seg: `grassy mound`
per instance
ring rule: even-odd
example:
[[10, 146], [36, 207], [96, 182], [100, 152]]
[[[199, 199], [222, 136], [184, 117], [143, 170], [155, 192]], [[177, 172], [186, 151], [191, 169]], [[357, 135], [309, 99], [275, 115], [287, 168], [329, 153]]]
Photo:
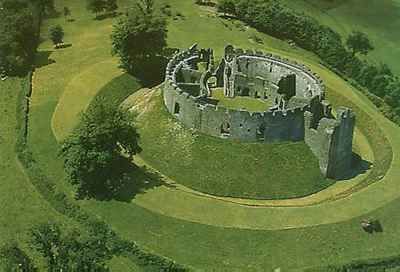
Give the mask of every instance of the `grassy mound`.
[[304, 142], [272, 144], [254, 143], [242, 143], [235, 141], [225, 140], [195, 133], [182, 127], [165, 109], [161, 98], [160, 91], [156, 91], [152, 98], [147, 102], [148, 106], [146, 111], [139, 116], [139, 124], [141, 136], [142, 154], [143, 159], [163, 173], [180, 183], [199, 191], [215, 195], [247, 198], [270, 199], [279, 199], [301, 197], [321, 190], [332, 184], [334, 181], [324, 179], [320, 172], [317, 160]]

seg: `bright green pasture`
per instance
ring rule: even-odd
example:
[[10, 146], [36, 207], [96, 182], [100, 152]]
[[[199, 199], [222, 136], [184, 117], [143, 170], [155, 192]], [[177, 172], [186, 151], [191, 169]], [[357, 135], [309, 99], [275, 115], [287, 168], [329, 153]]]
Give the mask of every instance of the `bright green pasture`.
[[[279, 267], [282, 271], [324, 264], [334, 264], [353, 260], [392, 255], [399, 253], [400, 218], [398, 212], [400, 205], [396, 181], [400, 178], [397, 156], [386, 178], [344, 199], [310, 207], [272, 208], [265, 207], [255, 208], [233, 205], [228, 209], [216, 202], [197, 202], [196, 207], [190, 202], [175, 200], [175, 212], [186, 210], [191, 211], [193, 217], [205, 218], [209, 225], [189, 222], [140, 207], [135, 198], [130, 202], [113, 201], [103, 202], [93, 200], [79, 201], [87, 210], [105, 220], [122, 236], [136, 241], [149, 250], [164, 255], [184, 264], [188, 264], [207, 271], [270, 271]], [[85, 10], [85, 2], [80, 0], [56, 0], [57, 7], [69, 6], [76, 21], [66, 23], [63, 18], [46, 20], [42, 32], [47, 33], [47, 27], [58, 22], [64, 26], [66, 34], [65, 41], [73, 43], [71, 47], [55, 51], [48, 40], [41, 44], [37, 62], [42, 64], [35, 72], [31, 115], [29, 143], [34, 152], [35, 157], [49, 176], [56, 180], [58, 188], [72, 194], [71, 189], [64, 177], [61, 159], [57, 156], [58, 144], [54, 135], [60, 139], [69, 133], [78, 121], [79, 111], [84, 110], [98, 92], [110, 84], [94, 82], [103, 79], [91, 73], [99, 73], [105, 77], [112, 74], [119, 78], [118, 67], [108, 64], [116, 60], [110, 57], [109, 35], [111, 31], [112, 18], [96, 22]], [[275, 52], [310, 64], [327, 82], [328, 87], [333, 91], [362, 106], [363, 110], [389, 135], [392, 146], [400, 149], [399, 130], [383, 118], [371, 104], [344, 82], [318, 65], [318, 59], [312, 54], [299, 49], [293, 49], [285, 43], [247, 28], [238, 22], [221, 20], [206, 8], [200, 8], [191, 1], [168, 0], [174, 11], [183, 14], [185, 19], [170, 21], [168, 42], [171, 47], [185, 48], [198, 41], [201, 46], [216, 48], [216, 54], [221, 55], [223, 47], [228, 43], [243, 47]], [[367, 235], [360, 228], [360, 220], [366, 217], [372, 217], [381, 220], [384, 232], [374, 235]], [[168, 194], [161, 194], [151, 202], [159, 207], [170, 205]], [[113, 95], [122, 98], [126, 95], [126, 87], [121, 92], [117, 85], [112, 85]], [[262, 227], [273, 225], [276, 230], [246, 230], [250, 225]], [[264, 44], [254, 43], [248, 39], [254, 34], [262, 38]], [[135, 197], [146, 202], [146, 190]], [[129, 266], [114, 268], [118, 271], [129, 271]], [[57, 112], [61, 109], [72, 109], [74, 113]], [[139, 87], [132, 78], [132, 92]], [[147, 192], [159, 190], [156, 186]], [[369, 126], [369, 132], [375, 130]], [[46, 61], [50, 58], [56, 62]]]

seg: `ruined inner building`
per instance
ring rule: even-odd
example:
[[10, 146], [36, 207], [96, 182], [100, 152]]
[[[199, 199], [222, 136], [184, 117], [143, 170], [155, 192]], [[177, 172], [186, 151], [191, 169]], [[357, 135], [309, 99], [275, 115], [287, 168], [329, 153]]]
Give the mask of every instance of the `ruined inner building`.
[[[177, 53], [169, 62], [166, 69], [166, 77], [163, 87], [163, 98], [168, 111], [187, 127], [212, 136], [234, 139], [244, 141], [258, 141], [267, 143], [295, 141], [303, 141], [307, 144], [318, 159], [321, 171], [325, 177], [339, 179], [346, 175], [351, 168], [352, 160], [352, 144], [355, 121], [355, 116], [351, 109], [340, 107], [336, 109], [336, 119], [333, 114], [331, 105], [325, 98], [325, 88], [321, 79], [315, 74], [303, 65], [269, 54], [248, 50], [236, 49], [231, 45], [226, 46], [224, 57], [219, 63], [215, 63], [213, 49], [199, 49], [194, 45], [187, 50]], [[268, 106], [263, 112], [252, 112], [242, 109], [230, 109], [218, 106], [218, 102], [212, 96], [213, 91], [221, 87], [225, 98], [244, 96], [262, 100], [269, 100]]]

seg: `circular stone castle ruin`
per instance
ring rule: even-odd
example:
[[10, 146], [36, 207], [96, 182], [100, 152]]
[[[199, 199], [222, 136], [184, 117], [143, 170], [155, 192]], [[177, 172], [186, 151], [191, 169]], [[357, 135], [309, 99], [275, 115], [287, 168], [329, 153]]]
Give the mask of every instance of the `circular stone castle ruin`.
[[[355, 116], [350, 109], [341, 107], [336, 110], [336, 119], [332, 113], [332, 108], [329, 102], [325, 100], [325, 88], [321, 79], [305, 66], [270, 54], [248, 50], [236, 49], [230, 45], [225, 48], [224, 58], [216, 65], [212, 49], [199, 49], [194, 44], [192, 47], [175, 55], [169, 62], [166, 69], [166, 77], [163, 87], [163, 96], [165, 105], [170, 113], [186, 126], [208, 135], [245, 141], [261, 141], [266, 143], [294, 141], [305, 141], [319, 161], [321, 172], [328, 178], [341, 178], [351, 169], [352, 159], [352, 144], [355, 121]], [[218, 100], [212, 97], [212, 92], [218, 88], [223, 88], [224, 97], [229, 98], [240, 96], [269, 101], [269, 105], [263, 112], [251, 112], [241, 109], [230, 109], [218, 106]]]

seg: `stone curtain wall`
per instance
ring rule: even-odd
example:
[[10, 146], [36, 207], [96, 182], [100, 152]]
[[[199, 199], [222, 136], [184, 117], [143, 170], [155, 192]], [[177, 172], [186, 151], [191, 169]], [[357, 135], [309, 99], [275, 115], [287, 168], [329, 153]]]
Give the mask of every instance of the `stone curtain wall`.
[[[166, 80], [164, 84], [164, 101], [168, 111], [172, 114], [187, 127], [195, 129], [203, 133], [218, 137], [224, 134], [226, 137], [248, 141], [256, 141], [262, 139], [267, 142], [295, 141], [304, 139], [304, 120], [303, 116], [305, 108], [305, 103], [300, 107], [290, 109], [282, 111], [276, 110], [269, 110], [262, 112], [251, 113], [246, 111], [229, 109], [208, 103], [201, 95], [200, 81], [201, 77], [200, 73], [192, 69], [196, 66], [195, 61], [201, 61], [199, 50], [184, 51], [174, 56], [168, 64], [166, 74]], [[260, 64], [259, 59], [253, 59], [253, 66], [260, 68], [266, 64]], [[221, 127], [225, 125], [229, 125], [229, 133], [222, 133]], [[276, 74], [283, 70], [277, 64], [274, 57], [275, 68]], [[266, 63], [272, 56], [264, 54], [265, 58], [261, 60]], [[313, 79], [313, 85], [319, 82], [318, 78], [309, 77]], [[323, 93], [323, 86], [319, 86], [319, 92]], [[279, 81], [279, 76], [274, 76], [275, 81]], [[243, 82], [243, 86], [248, 86], [247, 82]], [[285, 75], [289, 73], [287, 68], [284, 73]]]
[[[227, 64], [223, 60], [219, 66], [212, 71], [214, 64], [207, 63], [208, 70], [202, 73], [196, 70], [198, 62], [204, 62], [208, 59], [213, 61], [212, 50], [199, 50], [194, 46], [188, 50], [181, 52], [174, 56], [167, 65], [165, 81], [163, 87], [163, 97], [165, 105], [169, 112], [187, 127], [209, 135], [247, 141], [281, 142], [288, 141], [305, 141], [319, 160], [321, 171], [325, 176], [332, 178], [339, 178], [350, 169], [352, 157], [352, 143], [355, 120], [354, 114], [348, 109], [344, 108], [338, 109], [338, 120], [332, 117], [330, 104], [324, 100], [325, 90], [322, 80], [305, 66], [268, 54], [238, 49], [234, 51], [234, 60]], [[210, 92], [206, 81], [212, 77], [216, 77], [217, 84], [222, 85], [221, 77], [228, 77], [221, 72], [226, 68], [226, 64], [233, 70], [230, 75], [236, 92], [242, 92], [244, 87], [249, 89], [249, 96], [264, 95], [273, 97], [277, 95], [279, 81], [284, 77], [292, 74], [296, 74], [296, 95], [289, 100], [285, 108], [272, 107], [264, 112], [253, 112], [229, 109], [215, 105], [207, 97]]]

